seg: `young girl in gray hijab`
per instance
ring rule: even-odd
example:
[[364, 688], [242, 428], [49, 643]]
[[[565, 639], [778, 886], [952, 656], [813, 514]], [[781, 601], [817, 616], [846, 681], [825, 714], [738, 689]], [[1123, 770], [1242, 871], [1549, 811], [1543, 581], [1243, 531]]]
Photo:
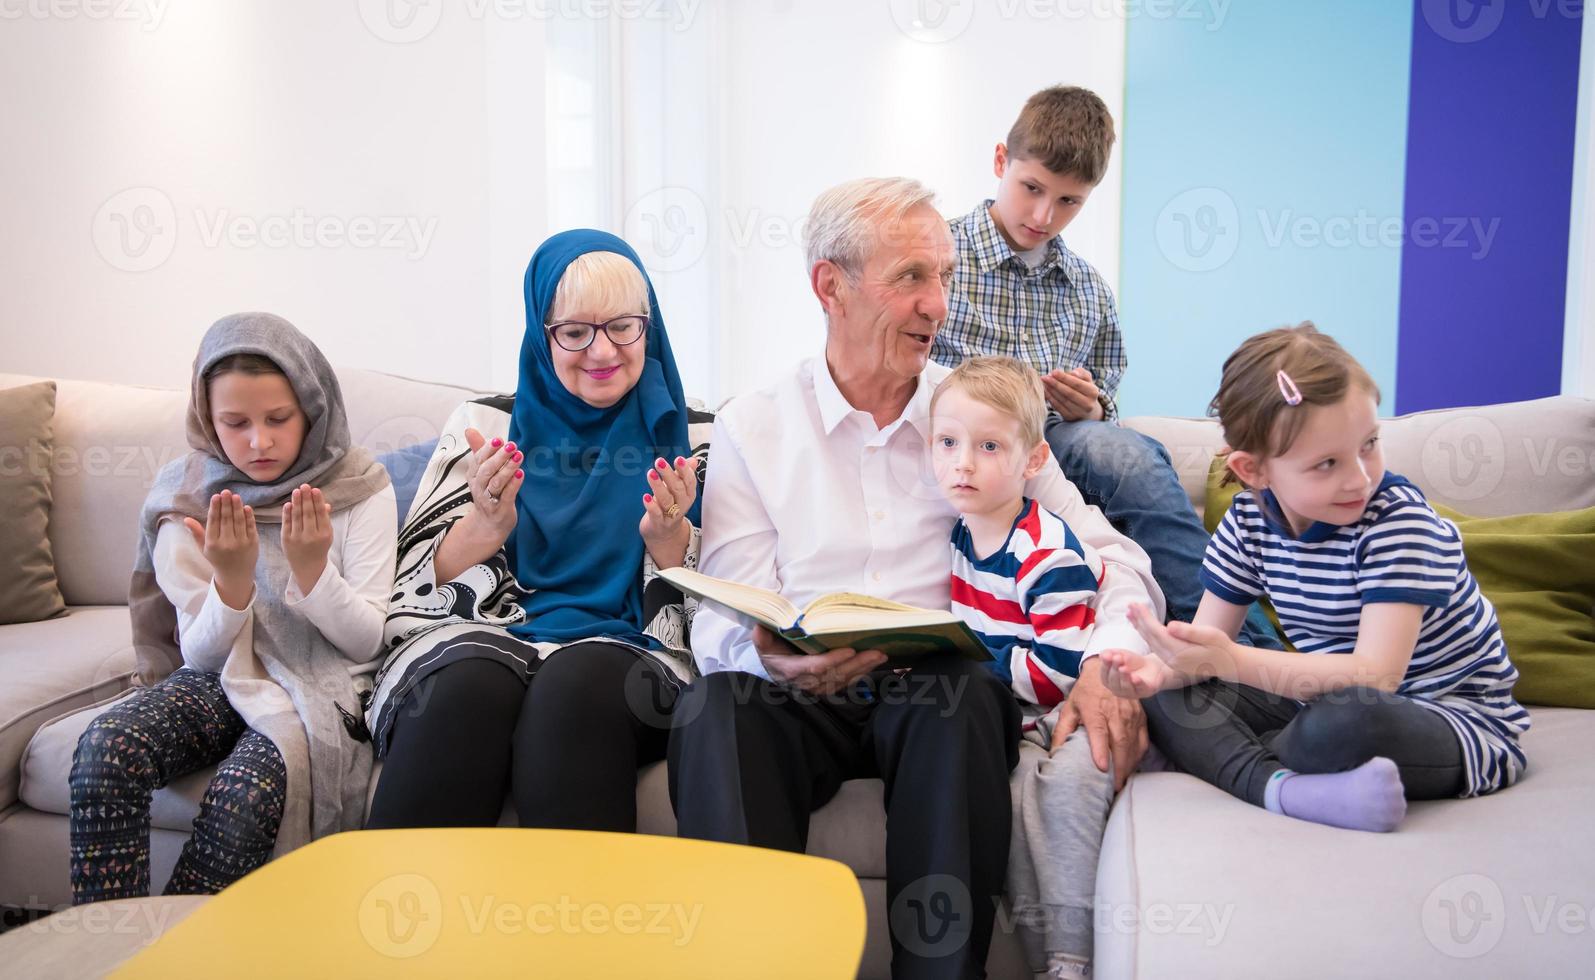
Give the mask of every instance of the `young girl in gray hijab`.
[[187, 424], [190, 453], [162, 469], [142, 511], [140, 544], [129, 598], [140, 686], [94, 720], [79, 741], [71, 773], [71, 880], [74, 904], [149, 894], [150, 803], [153, 791], [180, 776], [220, 762], [166, 889], [166, 894], [212, 894], [283, 852], [326, 834], [361, 826], [372, 761], [361, 715], [362, 672], [376, 666], [395, 562], [396, 499], [384, 469], [365, 450], [351, 446], [340, 384], [319, 349], [288, 322], [266, 313], [227, 316], [209, 329], [195, 359]]

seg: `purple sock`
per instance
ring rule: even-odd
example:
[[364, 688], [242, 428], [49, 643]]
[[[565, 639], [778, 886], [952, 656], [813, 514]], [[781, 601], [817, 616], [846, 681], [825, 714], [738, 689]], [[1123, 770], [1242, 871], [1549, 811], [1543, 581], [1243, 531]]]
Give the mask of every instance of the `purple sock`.
[[1270, 778], [1265, 791], [1265, 807], [1272, 812], [1341, 828], [1378, 832], [1393, 831], [1407, 812], [1404, 788], [1396, 765], [1389, 758], [1377, 757], [1346, 773], [1302, 774], [1283, 768]]

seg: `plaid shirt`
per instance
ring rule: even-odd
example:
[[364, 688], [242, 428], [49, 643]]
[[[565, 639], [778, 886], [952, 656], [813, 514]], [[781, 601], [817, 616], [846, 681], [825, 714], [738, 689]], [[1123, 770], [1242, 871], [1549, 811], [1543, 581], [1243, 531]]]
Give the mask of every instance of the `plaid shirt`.
[[1041, 372], [1086, 366], [1102, 393], [1106, 421], [1118, 418], [1116, 392], [1128, 364], [1113, 295], [1105, 281], [1090, 264], [1067, 249], [1058, 236], [1049, 241], [1047, 257], [1038, 268], [1030, 269], [1001, 235], [989, 211], [991, 199], [970, 213], [948, 222], [958, 251], [947, 320], [935, 339], [931, 357], [950, 368], [975, 355], [1012, 355]]

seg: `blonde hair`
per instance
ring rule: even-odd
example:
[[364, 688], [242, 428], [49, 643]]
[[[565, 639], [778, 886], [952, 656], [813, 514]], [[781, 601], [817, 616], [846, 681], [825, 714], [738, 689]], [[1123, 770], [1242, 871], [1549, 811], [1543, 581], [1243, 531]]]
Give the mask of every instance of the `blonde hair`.
[[916, 206], [933, 204], [935, 193], [918, 181], [910, 178], [888, 178], [865, 178], [848, 181], [824, 191], [813, 203], [804, 226], [806, 260], [810, 270], [820, 261], [830, 261], [839, 266], [850, 282], [855, 282], [865, 263], [883, 238], [889, 237], [893, 226]]
[[[1378, 387], [1364, 367], [1330, 336], [1321, 332], [1308, 320], [1295, 327], [1284, 327], [1261, 333], [1246, 340], [1224, 363], [1220, 387], [1209, 405], [1208, 414], [1219, 419], [1229, 451], [1240, 451], [1265, 459], [1287, 453], [1305, 424], [1310, 407], [1337, 404], [1354, 388], [1371, 395], [1377, 403], [1381, 397]], [[1300, 402], [1292, 406], [1285, 392], [1300, 393]], [[1223, 484], [1239, 483], [1232, 472], [1226, 471]], [[1294, 391], [1279, 377], [1281, 371], [1287, 376]]]
[[1076, 177], [1090, 185], [1099, 184], [1105, 175], [1115, 137], [1114, 122], [1104, 101], [1088, 89], [1071, 86], [1054, 86], [1036, 93], [1028, 99], [1008, 135], [1006, 145], [1010, 159], [1034, 159], [1052, 173]]
[[1032, 448], [1043, 439], [1047, 412], [1041, 379], [1036, 372], [1015, 358], [1004, 356], [977, 356], [964, 361], [938, 386], [932, 396], [930, 410], [933, 418], [937, 403], [945, 392], [957, 388], [975, 400], [987, 405], [1018, 422], [1021, 438], [1027, 448]]
[[581, 255], [568, 265], [559, 282], [548, 315], [548, 324], [568, 318], [575, 307], [584, 306], [607, 315], [621, 315], [631, 313], [649, 314], [650, 308], [647, 284], [638, 268], [626, 257], [614, 252], [594, 251]]

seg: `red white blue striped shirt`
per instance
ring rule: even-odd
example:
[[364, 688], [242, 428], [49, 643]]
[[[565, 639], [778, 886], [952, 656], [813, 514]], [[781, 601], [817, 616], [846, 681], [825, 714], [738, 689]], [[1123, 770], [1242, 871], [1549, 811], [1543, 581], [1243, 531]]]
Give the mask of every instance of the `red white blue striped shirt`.
[[1012, 687], [1019, 699], [1048, 709], [1062, 701], [1076, 678], [1096, 619], [1095, 601], [1103, 576], [1103, 562], [1094, 550], [1080, 541], [1063, 519], [1027, 497], [1003, 545], [984, 558], [977, 558], [971, 533], [961, 517], [952, 531], [951, 607], [983, 640], [996, 658], [989, 666]]

